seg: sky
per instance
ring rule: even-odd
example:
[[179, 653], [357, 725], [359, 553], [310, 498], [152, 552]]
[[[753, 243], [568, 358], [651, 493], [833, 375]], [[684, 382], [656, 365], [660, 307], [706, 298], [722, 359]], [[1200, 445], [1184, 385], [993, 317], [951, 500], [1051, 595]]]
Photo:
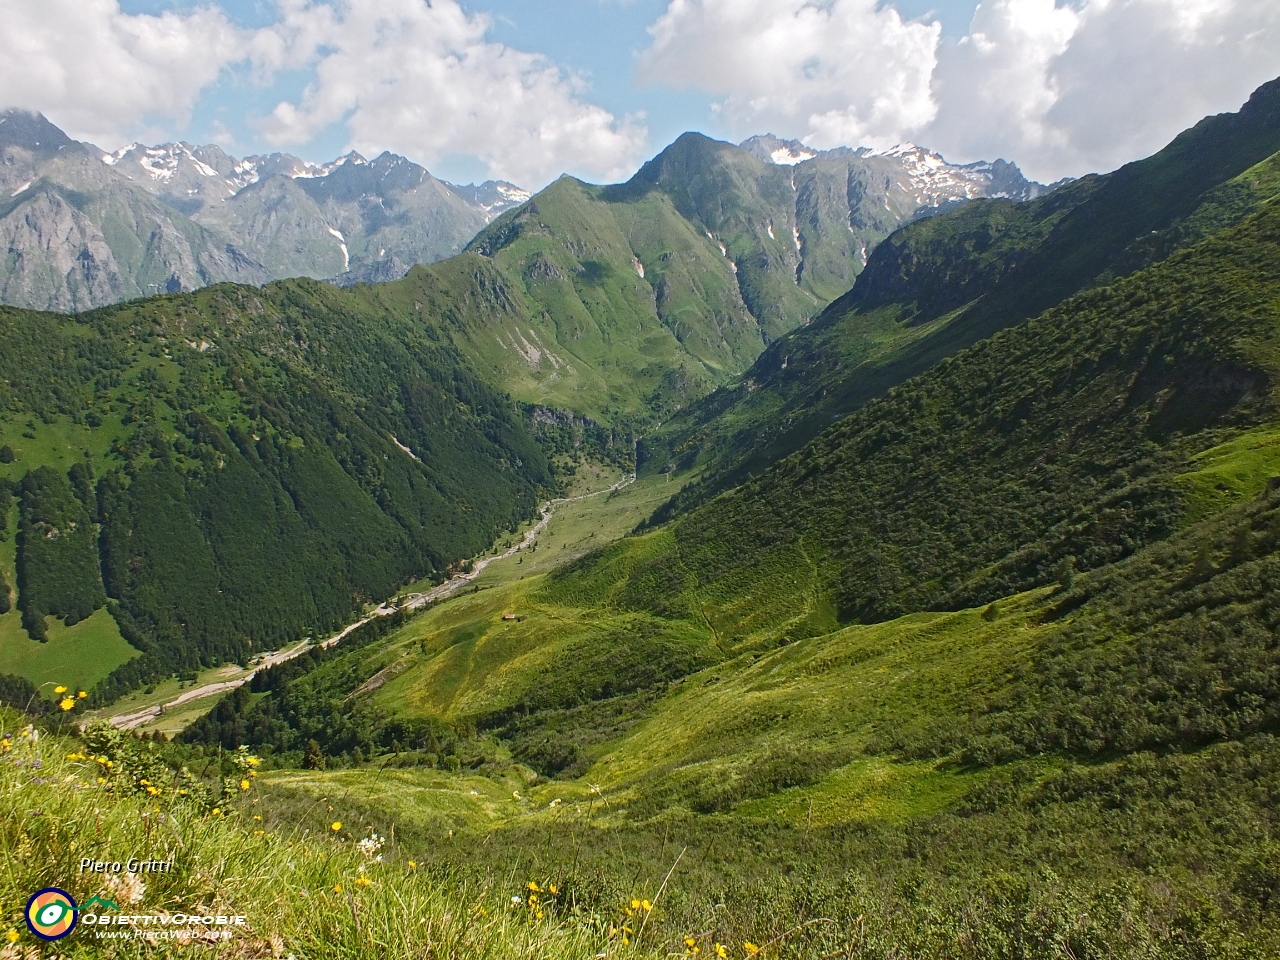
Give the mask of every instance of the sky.
[[132, 141], [217, 143], [236, 157], [282, 150], [318, 163], [354, 149], [368, 157], [391, 149], [455, 183], [501, 178], [536, 190], [565, 172], [596, 183], [621, 181], [686, 129], [735, 142], [766, 131], [819, 148], [917, 142], [956, 162], [1008, 158], [1041, 182], [1111, 169], [1154, 152], [1204, 115], [1238, 109], [1255, 87], [1280, 75], [1280, 2], [1270, 0], [760, 0], [0, 0], [6, 35], [0, 65], [0, 106], [39, 110], [70, 135], [112, 151]]

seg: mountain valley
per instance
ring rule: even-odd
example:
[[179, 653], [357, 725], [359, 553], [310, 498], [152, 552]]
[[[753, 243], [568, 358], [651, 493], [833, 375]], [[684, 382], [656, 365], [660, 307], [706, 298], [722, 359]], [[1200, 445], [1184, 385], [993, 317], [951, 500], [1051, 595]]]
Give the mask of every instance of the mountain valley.
[[[0, 222], [48, 259], [10, 271], [0, 285], [68, 313], [0, 306], [0, 708], [10, 734], [0, 768], [0, 846], [15, 862], [13, 890], [52, 884], [88, 844], [112, 857], [134, 842], [181, 847], [176, 873], [148, 879], [146, 903], [257, 913], [253, 947], [263, 956], [845, 957], [1260, 959], [1280, 954], [1280, 647], [1280, 79], [1260, 87], [1239, 112], [1206, 118], [1154, 155], [1109, 173], [1041, 187], [1003, 161], [956, 166], [921, 148], [816, 150], [766, 134], [735, 145], [685, 133], [624, 183], [597, 187], [566, 175], [529, 197], [505, 183], [455, 189], [394, 155], [317, 167], [279, 156], [238, 161], [208, 147], [129, 148], [107, 158], [46, 131], [0, 143], [15, 187]], [[68, 265], [78, 242], [114, 257], [145, 219], [152, 239], [117, 281]], [[169, 293], [118, 304], [173, 263], [174, 249], [193, 264]], [[57, 243], [34, 211], [57, 213]]]

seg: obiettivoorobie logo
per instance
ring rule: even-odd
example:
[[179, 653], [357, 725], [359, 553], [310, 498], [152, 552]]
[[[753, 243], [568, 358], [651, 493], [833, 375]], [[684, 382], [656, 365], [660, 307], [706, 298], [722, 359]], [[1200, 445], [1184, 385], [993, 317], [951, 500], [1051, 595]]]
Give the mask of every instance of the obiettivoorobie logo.
[[60, 940], [70, 934], [76, 925], [77, 917], [77, 904], [70, 894], [60, 888], [50, 887], [41, 890], [32, 895], [26, 909], [25, 916], [28, 927], [35, 936], [46, 941]]

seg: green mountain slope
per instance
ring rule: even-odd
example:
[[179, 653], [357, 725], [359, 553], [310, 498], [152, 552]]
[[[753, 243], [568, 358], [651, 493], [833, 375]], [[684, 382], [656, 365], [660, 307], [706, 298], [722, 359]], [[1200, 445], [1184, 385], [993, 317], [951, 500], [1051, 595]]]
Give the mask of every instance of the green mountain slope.
[[714, 571], [731, 556], [735, 568], [771, 551], [732, 530], [774, 530], [780, 543], [800, 544], [829, 561], [832, 595], [845, 616], [879, 619], [918, 609], [981, 602], [1054, 579], [1058, 565], [1073, 561], [1079, 569], [1101, 565], [1171, 532], [1182, 513], [1171, 477], [1185, 457], [1210, 445], [1211, 431], [1268, 417], [1274, 399], [1277, 274], [1273, 266], [1280, 216], [1269, 206], [1234, 229], [1103, 290], [1080, 295], [1027, 324], [998, 334], [845, 418], [801, 451], [679, 525], [686, 562], [707, 551], [706, 564]]
[[[564, 883], [672, 884], [665, 929], [675, 938], [719, 924], [788, 934], [795, 957], [855, 948], [949, 956], [958, 936], [972, 937], [974, 957], [1090, 955], [1128, 957], [1230, 955], [1268, 957], [1278, 942], [1274, 908], [1275, 793], [1280, 769], [1275, 577], [1280, 574], [1280, 208], [1268, 203], [1238, 224], [1107, 287], [1078, 294], [1037, 318], [978, 343], [874, 400], [753, 480], [657, 530], [626, 538], [543, 576], [495, 578], [394, 631], [267, 672], [183, 735], [204, 750], [250, 742], [279, 766], [311, 765], [270, 775], [284, 811], [339, 795], [373, 822], [396, 822], [398, 836], [428, 838], [441, 863], [462, 857], [481, 871], [539, 871]], [[819, 910], [841, 926], [804, 925]]]
[[[870, 404], [749, 483], [657, 531], [619, 541], [548, 576], [453, 602], [411, 629], [409, 640], [361, 661], [365, 679], [394, 665], [376, 696], [392, 711], [523, 732], [525, 716], [551, 715], [646, 691], [718, 662], [735, 673], [767, 652], [804, 641], [806, 653], [938, 625], [996, 636], [1013, 624], [1044, 623], [1066, 647], [1045, 646], [1054, 658], [1089, 636], [1125, 639], [1141, 622], [1163, 623], [1176, 633], [1187, 606], [1211, 580], [1239, 607], [1239, 622], [1271, 623], [1264, 578], [1275, 553], [1271, 514], [1280, 459], [1275, 447], [1280, 325], [1280, 213], [1270, 205], [1238, 226], [1102, 290], [1082, 294], [1025, 325], [983, 342]], [[966, 693], [952, 701], [959, 710], [980, 700]], [[525, 622], [501, 619], [511, 608], [528, 613]], [[1239, 635], [1246, 646], [1258, 637], [1252, 626]], [[1018, 659], [1027, 651], [1015, 643], [1006, 653]]]
[[480, 234], [463, 257], [429, 268], [436, 277], [455, 278], [473, 268], [468, 257], [485, 257], [484, 269], [500, 272], [513, 317], [496, 329], [480, 309], [458, 319], [475, 355], [485, 359], [516, 396], [533, 400], [535, 390], [563, 405], [609, 420], [624, 412], [633, 416], [647, 408], [661, 412], [690, 401], [750, 364], [764, 344], [760, 326], [744, 305], [728, 261], [659, 194], [626, 202], [609, 202], [609, 190], [562, 178], [516, 211], [506, 214]]
[[765, 162], [744, 149], [691, 133], [682, 136], [624, 184], [597, 188], [565, 177], [486, 227], [466, 249], [488, 259], [502, 274], [500, 295], [465, 257], [429, 268], [434, 284], [449, 288], [451, 298], [474, 304], [457, 345], [522, 400], [557, 404], [611, 422], [622, 416], [645, 426], [663, 420], [748, 368], [768, 343], [801, 324], [849, 285], [865, 263], [866, 252], [905, 219], [994, 184], [985, 170], [971, 182], [914, 180], [910, 163], [926, 155], [871, 157], [864, 151], [831, 152], [790, 166]]
[[36, 640], [49, 614], [75, 624], [106, 603], [124, 635], [143, 655], [118, 669], [99, 691], [108, 697], [131, 684], [247, 656], [248, 652], [342, 624], [369, 600], [380, 600], [410, 580], [443, 572], [534, 512], [540, 489], [551, 484], [546, 459], [509, 400], [476, 378], [435, 329], [392, 317], [325, 283], [294, 281], [261, 290], [226, 286], [69, 317], [5, 309], [0, 318], [0, 445], [11, 453], [0, 472], [22, 504], [16, 565], [17, 607]]
[[1259, 88], [1239, 113], [1207, 118], [1154, 156], [1102, 177], [1088, 177], [1024, 204], [988, 199], [904, 228], [876, 249], [853, 289], [830, 305], [813, 323], [771, 346], [741, 380], [677, 415], [646, 443], [644, 454], [654, 470], [705, 462], [712, 468], [706, 483], [685, 492], [686, 503], [704, 499], [802, 446], [833, 422], [904, 380], [1003, 327], [1017, 323], [1079, 290], [1134, 272], [1237, 221], [1276, 195], [1280, 142], [1280, 81]]

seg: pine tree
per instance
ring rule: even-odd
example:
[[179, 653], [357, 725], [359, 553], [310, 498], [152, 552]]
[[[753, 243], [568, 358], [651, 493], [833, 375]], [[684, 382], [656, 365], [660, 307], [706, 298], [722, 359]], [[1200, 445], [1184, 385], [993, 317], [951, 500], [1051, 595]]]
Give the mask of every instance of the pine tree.
[[318, 743], [313, 739], [309, 739], [306, 743], [303, 762], [304, 769], [315, 770], [325, 770], [325, 758]]

